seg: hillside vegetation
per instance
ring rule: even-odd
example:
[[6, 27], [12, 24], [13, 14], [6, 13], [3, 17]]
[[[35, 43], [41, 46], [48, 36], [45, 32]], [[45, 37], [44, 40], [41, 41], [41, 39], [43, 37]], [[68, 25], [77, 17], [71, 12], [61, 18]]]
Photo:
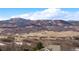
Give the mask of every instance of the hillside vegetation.
[[[52, 50], [54, 46], [54, 50], [56, 49], [56, 50], [60, 49], [62, 51], [69, 51], [70, 50], [71, 51], [77, 49], [75, 48], [79, 48], [79, 32], [69, 31], [56, 32], [52, 31], [40, 31], [38, 32], [24, 33], [20, 34], [10, 35], [4, 35], [6, 36], [2, 35], [0, 37], [0, 49], [2, 50], [17, 51], [27, 51], [31, 50], [29, 51], [43, 50], [44, 52], [44, 49], [48, 49], [52, 51], [54, 51]], [[49, 47], [52, 49], [47, 48]], [[57, 49], [56, 46], [57, 46], [58, 47]], [[59, 48], [60, 46], [62, 48]], [[60, 45], [58, 46], [56, 45]]]

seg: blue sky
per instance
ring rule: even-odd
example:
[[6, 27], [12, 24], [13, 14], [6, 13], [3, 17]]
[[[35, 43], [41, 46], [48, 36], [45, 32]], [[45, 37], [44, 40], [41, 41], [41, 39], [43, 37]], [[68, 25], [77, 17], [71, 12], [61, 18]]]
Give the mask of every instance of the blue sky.
[[33, 12], [40, 11], [44, 10], [46, 8], [0, 8], [0, 17], [3, 17], [5, 19], [9, 18], [9, 17], [22, 14], [27, 13]]
[[33, 20], [42, 19], [56, 19], [69, 20], [79, 20], [79, 8], [0, 8], [0, 20], [5, 20], [10, 18], [19, 17]]
[[73, 12], [79, 11], [79, 8], [62, 8], [62, 10], [66, 11]]

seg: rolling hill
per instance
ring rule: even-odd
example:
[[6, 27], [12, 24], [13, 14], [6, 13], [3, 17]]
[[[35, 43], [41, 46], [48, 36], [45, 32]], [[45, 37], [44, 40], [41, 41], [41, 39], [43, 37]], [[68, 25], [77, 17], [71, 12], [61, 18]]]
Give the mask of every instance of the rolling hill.
[[[70, 21], [64, 21], [64, 20], [42, 20], [42, 19], [41, 20], [29, 20], [29, 19], [23, 19], [23, 18], [12, 18], [8, 20], [5, 20], [5, 21], [0, 21], [0, 34], [7, 34], [7, 33], [12, 33], [13, 34], [13, 33], [29, 33], [29, 32], [36, 32], [36, 31], [47, 30], [47, 31], [79, 31], [79, 25], [75, 25], [79, 23], [75, 23], [76, 21], [70, 22]], [[74, 23], [75, 23], [75, 24]]]

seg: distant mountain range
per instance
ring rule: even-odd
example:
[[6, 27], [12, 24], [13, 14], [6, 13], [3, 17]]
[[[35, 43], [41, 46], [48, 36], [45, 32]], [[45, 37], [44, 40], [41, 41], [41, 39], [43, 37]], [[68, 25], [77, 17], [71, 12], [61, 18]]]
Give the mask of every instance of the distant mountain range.
[[32, 20], [20, 18], [11, 18], [11, 19], [3, 21], [0, 21], [0, 34], [5, 34], [10, 33], [14, 34], [15, 33], [26, 33], [38, 31], [44, 30], [53, 31], [79, 31], [79, 21], [71, 21], [57, 20], [41, 20], [43, 19], [39, 20]]

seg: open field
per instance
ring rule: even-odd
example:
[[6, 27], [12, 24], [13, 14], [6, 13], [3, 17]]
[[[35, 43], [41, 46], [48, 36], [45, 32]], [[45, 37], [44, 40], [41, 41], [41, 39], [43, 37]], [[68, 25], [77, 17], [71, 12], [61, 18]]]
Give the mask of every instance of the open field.
[[[47, 51], [45, 50], [52, 51], [56, 50], [61, 51], [69, 51], [78, 50], [79, 48], [79, 32], [67, 31], [61, 32], [47, 31], [38, 31], [40, 32], [36, 32], [28, 33], [29, 34], [25, 33], [12, 35], [5, 35], [7, 36], [1, 35], [0, 38], [0, 49], [6, 51], [4, 50], [15, 51], [19, 51], [28, 50], [33, 51], [38, 50]], [[39, 49], [37, 49], [38, 47], [36, 46], [40, 43], [43, 47]], [[13, 47], [15, 48], [10, 48]]]
[[26, 37], [27, 36], [47, 36], [60, 37], [68, 37], [79, 36], [79, 32], [69, 31], [56, 32], [52, 31], [38, 31], [40, 32], [36, 32], [27, 34], [25, 33], [21, 35]]

